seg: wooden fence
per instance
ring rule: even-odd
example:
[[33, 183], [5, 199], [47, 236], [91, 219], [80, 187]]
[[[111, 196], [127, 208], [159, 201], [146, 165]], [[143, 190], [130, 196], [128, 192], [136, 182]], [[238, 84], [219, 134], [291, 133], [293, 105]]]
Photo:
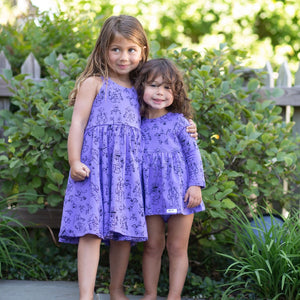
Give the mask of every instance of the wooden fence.
[[[294, 132], [300, 134], [300, 66], [295, 75], [294, 84], [292, 87], [292, 76], [287, 63], [285, 62], [281, 65], [278, 74], [277, 79], [274, 78], [274, 74], [271, 65], [268, 61], [265, 67], [266, 75], [265, 86], [261, 88], [262, 98], [266, 90], [271, 90], [275, 88], [281, 88], [284, 92], [281, 97], [272, 98], [277, 104], [283, 108], [284, 115], [286, 122], [295, 121]], [[31, 78], [35, 80], [40, 80], [41, 70], [39, 64], [32, 53], [28, 55], [21, 68], [21, 74], [27, 74]], [[6, 83], [0, 78], [0, 109], [9, 109], [11, 93]], [[45, 213], [44, 210], [40, 215], [44, 214], [44, 219], [39, 221], [47, 224], [51, 224], [54, 228], [59, 227], [60, 219], [57, 219], [57, 214], [53, 214], [51, 210]], [[9, 62], [2, 51], [0, 54], [0, 74], [3, 74], [3, 69], [12, 69]], [[64, 65], [59, 64], [63, 74]], [[283, 189], [287, 189], [287, 184], [285, 181]], [[291, 107], [294, 107], [294, 114], [291, 113]], [[0, 138], [2, 135], [2, 128], [0, 128]], [[32, 221], [32, 218], [28, 216], [28, 221]], [[58, 59], [61, 60], [63, 56], [59, 55]], [[27, 220], [26, 216], [23, 221]], [[300, 201], [299, 203], [299, 210], [300, 208]]]
[[[300, 134], [300, 64], [298, 70], [295, 75], [293, 87], [292, 85], [292, 76], [289, 68], [287, 62], [284, 62], [280, 67], [277, 79], [274, 78], [274, 73], [270, 63], [268, 61], [264, 69], [267, 73], [264, 87], [261, 90], [263, 95], [265, 90], [271, 90], [275, 88], [280, 88], [283, 90], [284, 94], [280, 97], [273, 98], [277, 105], [283, 107], [285, 114], [285, 119], [288, 123], [291, 120], [295, 122], [294, 131]], [[21, 74], [28, 74], [29, 77], [35, 80], [41, 80], [40, 76], [41, 74], [41, 69], [38, 62], [32, 53], [30, 53], [21, 67]], [[12, 95], [6, 83], [0, 78], [0, 109], [9, 109], [10, 102], [8, 98]], [[3, 51], [0, 54], [0, 74], [3, 74], [3, 69], [11, 69], [10, 63], [6, 58]], [[294, 114], [291, 116], [291, 107], [294, 107]], [[59, 55], [57, 59], [61, 60], [63, 56]], [[63, 70], [63, 65], [61, 64], [61, 70]]]

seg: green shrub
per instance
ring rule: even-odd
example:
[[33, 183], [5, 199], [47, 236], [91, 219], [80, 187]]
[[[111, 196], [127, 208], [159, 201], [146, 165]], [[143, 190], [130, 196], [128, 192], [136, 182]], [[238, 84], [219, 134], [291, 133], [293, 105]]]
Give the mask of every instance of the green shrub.
[[235, 235], [235, 242], [233, 246], [234, 253], [230, 255], [221, 253], [221, 255], [230, 259], [232, 263], [227, 267], [226, 274], [231, 275], [226, 291], [223, 296], [224, 300], [229, 294], [238, 292], [246, 296], [255, 297], [252, 299], [263, 299], [300, 300], [300, 295], [299, 289], [300, 283], [300, 229], [299, 216], [296, 214], [286, 219], [280, 227], [273, 214], [270, 215], [271, 219], [271, 224], [266, 224], [262, 213], [251, 211], [254, 220], [250, 222], [246, 215], [241, 211], [228, 215]]
[[[194, 118], [197, 124], [199, 136], [199, 146], [203, 160], [207, 187], [202, 192], [207, 209], [204, 213], [197, 214], [193, 232], [204, 246], [215, 245], [211, 240], [204, 239], [218, 233], [223, 242], [227, 242], [226, 233], [220, 234], [228, 225], [226, 212], [237, 206], [247, 209], [247, 200], [262, 204], [267, 203], [281, 207], [294, 203], [299, 198], [296, 188], [299, 181], [299, 166], [297, 162], [298, 145], [297, 140], [292, 133], [293, 122], [285, 123], [281, 115], [281, 108], [265, 98], [262, 102], [257, 90], [262, 86], [263, 72], [255, 72], [253, 78], [245, 78], [245, 68], [243, 64], [247, 58], [245, 52], [230, 48], [225, 45], [220, 45], [220, 49], [208, 50], [203, 54], [192, 50], [182, 49], [168, 54], [181, 68], [185, 73], [195, 113]], [[289, 182], [289, 190], [286, 194], [283, 189], [284, 179]], [[280, 89], [275, 90], [273, 95], [280, 94]]]
[[11, 102], [13, 111], [0, 110], [0, 116], [5, 120], [4, 127], [4, 135], [6, 139], [0, 140], [0, 162], [2, 167], [0, 171], [2, 182], [2, 192], [8, 195], [14, 193], [25, 193], [30, 194], [29, 202], [41, 205], [48, 204], [52, 207], [62, 203], [65, 190], [69, 167], [67, 157], [67, 138], [72, 112], [72, 108], [68, 106], [68, 94], [74, 86], [74, 77], [79, 73], [85, 62], [74, 54], [67, 55], [63, 62], [65, 66], [64, 72], [66, 76], [60, 76], [59, 62], [54, 52], [44, 60], [50, 77], [37, 81], [30, 80], [23, 75], [12, 76], [11, 72], [6, 72], [6, 81], [10, 84], [13, 91]]

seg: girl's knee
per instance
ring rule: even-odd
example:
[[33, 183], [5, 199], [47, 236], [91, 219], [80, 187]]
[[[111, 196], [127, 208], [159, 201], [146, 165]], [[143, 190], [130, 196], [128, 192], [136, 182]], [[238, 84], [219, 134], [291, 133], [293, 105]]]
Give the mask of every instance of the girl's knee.
[[163, 252], [165, 247], [165, 241], [163, 240], [156, 240], [154, 241], [148, 241], [144, 243], [144, 252], [148, 254], [149, 255], [162, 255]]
[[187, 248], [185, 244], [180, 242], [181, 241], [169, 241], [168, 239], [166, 247], [168, 252], [169, 257], [170, 256], [186, 256], [187, 254]]

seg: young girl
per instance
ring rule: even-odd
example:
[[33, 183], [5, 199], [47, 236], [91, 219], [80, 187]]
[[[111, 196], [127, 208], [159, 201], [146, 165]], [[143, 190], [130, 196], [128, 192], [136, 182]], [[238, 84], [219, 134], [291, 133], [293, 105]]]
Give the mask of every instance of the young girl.
[[75, 104], [68, 139], [68, 154], [70, 166], [70, 174], [65, 197], [59, 241], [69, 243], [78, 243], [78, 276], [80, 296], [80, 300], [93, 299], [96, 274], [99, 260], [101, 240], [110, 240], [110, 273], [111, 277], [110, 294], [112, 300], [119, 300], [126, 299], [123, 289], [123, 283], [128, 263], [130, 251], [130, 243], [145, 241], [147, 237], [147, 233], [142, 194], [140, 172], [141, 154], [141, 139], [139, 105], [136, 92], [132, 83], [142, 64], [147, 60], [149, 49], [146, 35], [139, 21], [134, 17], [122, 15], [108, 18], [102, 28], [94, 49], [83, 72], [77, 81], [74, 90], [70, 93], [71, 104]]
[[165, 222], [168, 229], [166, 246], [169, 258], [169, 293], [167, 299], [172, 300], [180, 299], [188, 268], [188, 257], [187, 253], [189, 237], [194, 214], [205, 209], [202, 199], [201, 190], [205, 185], [201, 156], [195, 139], [191, 138], [185, 129], [188, 124], [186, 117], [190, 117], [191, 107], [184, 87], [182, 78], [178, 70], [168, 59], [154, 59], [145, 63], [136, 82], [136, 87], [141, 106], [142, 126], [141, 125], [144, 147], [144, 152], [142, 165], [145, 205], [145, 210], [148, 232], [148, 240], [144, 243], [143, 266], [143, 273], [145, 289], [144, 299], [157, 299], [157, 288], [161, 264], [161, 258], [165, 245]]

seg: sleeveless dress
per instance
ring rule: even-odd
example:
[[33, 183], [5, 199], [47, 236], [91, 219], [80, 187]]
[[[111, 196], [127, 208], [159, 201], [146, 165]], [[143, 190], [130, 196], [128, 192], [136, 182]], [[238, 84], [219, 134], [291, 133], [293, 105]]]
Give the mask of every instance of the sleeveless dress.
[[141, 157], [142, 153], [139, 106], [136, 92], [134, 88], [126, 88], [119, 85], [110, 79], [106, 79], [93, 103], [88, 122], [85, 130], [81, 155], [81, 161], [91, 169], [90, 176], [83, 181], [75, 181], [69, 176], [64, 202], [63, 212], [59, 237], [59, 242], [72, 243], [78, 243], [79, 238], [87, 234], [93, 234], [104, 240], [123, 240], [138, 242], [147, 240], [147, 232], [142, 195], [141, 176]]
[[198, 206], [193, 208], [187, 208], [187, 203], [184, 202], [184, 197], [187, 190], [190, 186], [196, 186], [205, 187], [205, 181], [201, 155], [195, 139], [186, 132], [186, 128], [189, 124], [182, 114], [174, 113], [170, 112], [162, 116], [154, 119], [149, 119], [143, 118], [141, 127], [144, 146], [144, 152], [142, 166], [145, 207], [145, 215], [159, 215], [163, 216], [166, 222], [168, 216], [175, 214], [181, 214], [186, 215], [205, 210], [205, 206], [203, 202]]

